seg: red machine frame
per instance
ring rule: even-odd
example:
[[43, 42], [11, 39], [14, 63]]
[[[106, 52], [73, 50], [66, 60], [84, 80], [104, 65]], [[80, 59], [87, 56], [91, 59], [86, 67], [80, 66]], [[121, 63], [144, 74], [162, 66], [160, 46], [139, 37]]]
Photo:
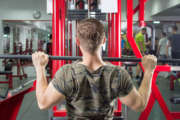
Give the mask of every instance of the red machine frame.
[[[167, 120], [169, 120], [180, 119], [180, 112], [171, 112], [169, 111], [167, 106], [156, 84], [156, 79], [158, 75], [159, 72], [161, 72], [165, 71], [170, 72], [171, 71], [171, 67], [167, 65], [163, 66], [157, 66], [154, 73], [152, 81], [152, 90], [148, 104], [146, 108], [141, 114], [139, 118], [139, 120], [147, 120], [152, 108], [154, 104], [155, 100], [157, 100]], [[142, 58], [142, 56], [137, 46], [133, 37], [133, 16], [139, 9], [139, 25], [141, 26], [145, 26], [144, 17], [144, 10], [145, 2], [148, 0], [139, 0], [139, 4], [133, 11], [133, 0], [127, 0], [127, 19], [127, 24], [128, 22], [127, 29], [127, 38], [137, 58]], [[142, 68], [142, 65], [141, 66]]]

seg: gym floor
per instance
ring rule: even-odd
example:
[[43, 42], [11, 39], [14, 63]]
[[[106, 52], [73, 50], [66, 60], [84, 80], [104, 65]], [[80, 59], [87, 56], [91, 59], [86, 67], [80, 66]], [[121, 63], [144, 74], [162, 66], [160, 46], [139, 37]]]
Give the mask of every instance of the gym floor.
[[[50, 112], [46, 111], [47, 110], [43, 111], [39, 110], [36, 100], [35, 92], [28, 93], [30, 94], [25, 95], [20, 111], [18, 115], [17, 120], [49, 120]], [[169, 80], [167, 76], [168, 76], [168, 73], [160, 73], [157, 79], [157, 84], [159, 88], [164, 99], [165, 100], [169, 110], [172, 111], [179, 111], [180, 109], [180, 105], [175, 105], [171, 103], [170, 103], [169, 99], [173, 96], [180, 96], [180, 82], [178, 81], [175, 82], [175, 89], [174, 91], [170, 91], [169, 88]], [[158, 103], [156, 102], [154, 105], [149, 117], [149, 120], [165, 120], [165, 118], [160, 108]], [[33, 80], [36, 78], [34, 77], [26, 78], [28, 79], [23, 79], [22, 81], [17, 78], [15, 79], [14, 77], [13, 82], [13, 87], [16, 88], [20, 86], [22, 84], [28, 81]], [[138, 120], [138, 118], [140, 114], [132, 111], [128, 108], [127, 113], [127, 119], [130, 120]], [[0, 87], [7, 87], [6, 85], [0, 84]], [[1, 76], [0, 79], [1, 80], [5, 79], [5, 77]], [[29, 84], [26, 88], [29, 86], [33, 85], [31, 84]], [[135, 79], [132, 80], [136, 81]], [[33, 74], [33, 71], [32, 72]]]

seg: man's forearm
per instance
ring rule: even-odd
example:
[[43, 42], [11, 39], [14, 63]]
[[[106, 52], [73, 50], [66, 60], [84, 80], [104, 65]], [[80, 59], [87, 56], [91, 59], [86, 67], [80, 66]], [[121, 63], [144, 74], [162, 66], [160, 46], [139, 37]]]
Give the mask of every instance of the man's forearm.
[[168, 49], [169, 51], [169, 46], [167, 46], [166, 49], [166, 54], [167, 58], [169, 56], [169, 52]]
[[138, 90], [142, 98], [140, 99], [142, 100], [144, 101], [142, 101], [145, 106], [147, 105], [150, 95], [151, 91], [151, 87], [152, 81], [153, 71], [145, 71], [143, 79], [140, 87], [139, 90]]
[[142, 53], [143, 54], [144, 54], [144, 50], [143, 45], [144, 44], [140, 43], [140, 49]]
[[37, 81], [36, 86], [36, 96], [38, 100], [38, 102], [42, 101], [40, 100], [43, 99], [43, 95], [48, 85], [47, 78], [46, 80], [45, 68], [43, 67], [40, 67], [36, 68]]
[[155, 54], [159, 55], [160, 46], [158, 46], [157, 53]]

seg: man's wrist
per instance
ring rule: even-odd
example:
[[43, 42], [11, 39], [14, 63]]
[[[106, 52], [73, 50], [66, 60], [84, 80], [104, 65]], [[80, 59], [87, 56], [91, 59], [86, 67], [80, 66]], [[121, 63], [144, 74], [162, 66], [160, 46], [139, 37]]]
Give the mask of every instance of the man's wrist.
[[154, 70], [147, 69], [149, 70], [145, 70], [145, 74], [153, 74], [154, 72]]
[[36, 72], [40, 72], [45, 70], [45, 67], [43, 66], [37, 66], [35, 67], [36, 71]]

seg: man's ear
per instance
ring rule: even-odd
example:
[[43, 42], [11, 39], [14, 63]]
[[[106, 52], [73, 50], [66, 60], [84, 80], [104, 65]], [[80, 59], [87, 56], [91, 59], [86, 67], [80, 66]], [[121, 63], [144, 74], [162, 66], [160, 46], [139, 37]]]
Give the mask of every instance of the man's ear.
[[104, 45], [106, 41], [106, 37], [104, 37], [102, 42], [103, 42]]
[[78, 38], [76, 38], [76, 44], [79, 48], [80, 45], [80, 42]]

